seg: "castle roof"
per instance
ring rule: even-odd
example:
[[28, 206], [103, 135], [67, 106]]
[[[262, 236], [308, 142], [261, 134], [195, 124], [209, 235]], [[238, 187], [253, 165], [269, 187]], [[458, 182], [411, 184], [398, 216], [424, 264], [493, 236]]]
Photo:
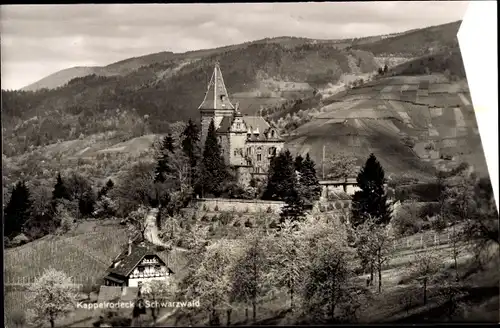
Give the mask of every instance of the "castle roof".
[[250, 129], [252, 132], [258, 129], [259, 133], [263, 133], [269, 129], [270, 127], [269, 123], [261, 116], [242, 116], [243, 120], [248, 129]]
[[230, 101], [229, 97], [224, 81], [220, 68], [218, 63], [216, 63], [211, 79], [208, 85], [206, 93], [204, 98], [198, 109], [236, 109]]
[[218, 129], [217, 128], [217, 132], [223, 132], [221, 133], [228, 132], [229, 132], [233, 121], [233, 118], [228, 116], [224, 116], [226, 117], [223, 117]]

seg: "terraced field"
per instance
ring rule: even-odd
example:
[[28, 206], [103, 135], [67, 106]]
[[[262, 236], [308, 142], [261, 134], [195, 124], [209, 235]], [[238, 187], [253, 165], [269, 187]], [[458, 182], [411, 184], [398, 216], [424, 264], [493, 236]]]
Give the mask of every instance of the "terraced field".
[[[292, 132], [286, 146], [299, 153], [309, 152], [316, 162], [321, 163], [322, 147], [326, 147], [327, 155], [341, 150], [355, 155], [361, 165], [372, 151], [377, 156], [387, 171], [396, 173], [409, 171], [426, 174], [431, 171], [430, 166], [446, 164], [445, 158], [450, 158], [458, 162], [464, 160], [475, 166], [476, 170], [483, 174], [488, 174], [476, 121], [468, 89], [464, 82], [450, 82], [442, 75], [435, 74], [423, 76], [399, 76], [385, 78], [370, 82], [360, 87], [339, 94], [328, 99], [329, 104], [320, 109], [321, 114]], [[403, 141], [410, 136], [415, 144], [410, 146]]]

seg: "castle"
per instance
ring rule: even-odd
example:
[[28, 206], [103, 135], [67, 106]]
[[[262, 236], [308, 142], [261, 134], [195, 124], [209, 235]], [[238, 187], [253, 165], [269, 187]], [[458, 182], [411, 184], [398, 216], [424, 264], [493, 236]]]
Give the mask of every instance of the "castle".
[[252, 116], [244, 115], [239, 111], [238, 104], [234, 106], [229, 99], [219, 64], [216, 64], [204, 98], [199, 107], [201, 118], [201, 141], [204, 145], [210, 123], [213, 120], [222, 154], [226, 163], [233, 171], [239, 183], [243, 185], [248, 185], [252, 179], [261, 180], [266, 177], [271, 157], [283, 149], [284, 141], [280, 136], [276, 127], [272, 126], [261, 116]]

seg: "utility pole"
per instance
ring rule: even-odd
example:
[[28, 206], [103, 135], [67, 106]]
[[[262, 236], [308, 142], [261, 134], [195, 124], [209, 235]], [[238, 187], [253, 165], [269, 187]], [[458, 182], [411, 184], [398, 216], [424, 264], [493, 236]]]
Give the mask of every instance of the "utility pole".
[[325, 146], [323, 143], [322, 154], [322, 178], [324, 181], [325, 177], [325, 170], [324, 166], [325, 158]]

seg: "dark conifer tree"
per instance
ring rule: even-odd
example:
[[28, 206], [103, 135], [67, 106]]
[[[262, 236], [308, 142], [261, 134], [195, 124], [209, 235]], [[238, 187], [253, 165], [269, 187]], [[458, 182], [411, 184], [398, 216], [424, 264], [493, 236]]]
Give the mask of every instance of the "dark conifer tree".
[[197, 166], [199, 159], [199, 142], [200, 140], [198, 127], [193, 123], [191, 119], [190, 119], [187, 124], [182, 134], [183, 139], [181, 145], [182, 149], [185, 154], [189, 159], [191, 168], [195, 168]]
[[305, 216], [305, 199], [300, 195], [302, 187], [297, 187], [298, 190], [293, 190], [284, 198], [285, 204], [280, 214], [281, 221], [288, 219], [293, 221], [297, 221], [302, 220]]
[[294, 165], [295, 169], [297, 172], [301, 172], [304, 159], [301, 155], [297, 155], [295, 159]]
[[29, 219], [31, 214], [32, 204], [29, 190], [24, 181], [19, 181], [13, 188], [11, 197], [4, 211], [4, 235], [10, 237], [15, 235], [21, 233], [24, 225]]
[[52, 198], [53, 200], [64, 199], [71, 200], [71, 197], [68, 189], [65, 185], [65, 184], [59, 172], [57, 178], [52, 194]]
[[200, 145], [200, 133], [198, 128], [196, 124], [190, 119], [187, 124], [185, 129], [182, 134], [182, 141], [181, 146], [184, 153], [189, 159], [190, 167], [190, 183], [193, 188], [194, 193], [199, 195], [201, 192], [200, 169], [199, 165], [200, 161], [201, 154]]
[[319, 199], [321, 192], [321, 186], [319, 185], [319, 181], [316, 174], [315, 163], [310, 157], [308, 152], [305, 159], [302, 163], [299, 172], [299, 184], [301, 185], [303, 192], [303, 196], [309, 204]]
[[218, 197], [223, 193], [223, 187], [228, 180], [229, 182], [229, 173], [225, 164], [224, 159], [222, 156], [220, 146], [218, 142], [215, 128], [213, 120], [212, 120], [208, 128], [207, 136], [205, 142], [201, 167], [201, 173], [199, 181], [200, 181], [203, 189], [203, 194], [211, 194]]
[[173, 138], [170, 133], [163, 139], [157, 164], [155, 171], [155, 183], [159, 182], [162, 183], [166, 181], [165, 175], [169, 170], [168, 164], [169, 160], [169, 157], [175, 150]]
[[357, 183], [360, 190], [355, 193], [352, 200], [352, 222], [353, 226], [357, 226], [365, 221], [370, 216], [375, 219], [378, 224], [386, 224], [390, 222], [391, 216], [391, 211], [387, 201], [387, 194], [384, 186], [386, 182], [384, 170], [376, 158], [374, 154], [371, 154], [363, 167], [357, 177]]
[[266, 188], [262, 199], [271, 200], [284, 200], [295, 192], [296, 192], [296, 183], [297, 177], [295, 171], [294, 159], [289, 150], [281, 152], [271, 160], [271, 164], [268, 173], [268, 179]]
[[110, 178], [105, 185], [100, 189], [98, 193], [97, 198], [99, 201], [103, 196], [107, 196], [107, 194], [114, 186], [114, 184], [112, 180]]

